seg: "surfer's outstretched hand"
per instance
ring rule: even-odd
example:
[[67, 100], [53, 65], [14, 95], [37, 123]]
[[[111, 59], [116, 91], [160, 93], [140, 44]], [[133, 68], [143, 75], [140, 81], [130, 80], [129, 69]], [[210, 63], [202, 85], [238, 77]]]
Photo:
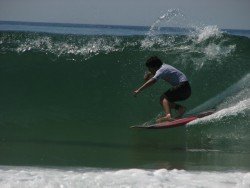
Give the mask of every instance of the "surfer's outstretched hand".
[[138, 93], [139, 95], [140, 90], [138, 89], [133, 92], [134, 97], [137, 97]]

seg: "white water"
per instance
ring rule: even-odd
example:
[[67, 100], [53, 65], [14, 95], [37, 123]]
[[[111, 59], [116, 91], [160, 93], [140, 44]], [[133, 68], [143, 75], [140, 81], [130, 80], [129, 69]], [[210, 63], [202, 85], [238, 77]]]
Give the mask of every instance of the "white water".
[[[102, 38], [96, 39], [94, 38], [88, 41], [84, 39], [79, 40], [77, 45], [69, 39], [67, 41], [61, 42], [57, 42], [53, 41], [51, 37], [43, 36], [39, 36], [41, 37], [35, 37], [26, 39], [24, 42], [17, 41], [15, 42], [19, 45], [16, 49], [17, 53], [21, 53], [29, 51], [34, 50], [42, 51], [48, 53], [52, 53], [58, 56], [70, 54], [75, 55], [81, 55], [87, 59], [96, 55], [97, 55], [102, 52], [107, 54], [108, 53], [112, 52], [119, 51], [118, 45], [119, 46], [121, 42], [118, 38], [114, 38], [113, 40]], [[79, 45], [79, 43], [81, 43], [84, 45]]]
[[205, 122], [218, 121], [222, 119], [223, 117], [232, 116], [236, 116], [241, 113], [244, 114], [245, 114], [245, 111], [250, 109], [250, 99], [245, 100], [241, 101], [234, 106], [229, 107], [221, 110], [209, 116], [207, 116], [203, 118], [195, 120], [189, 123], [188, 125], [192, 125], [193, 124]]
[[244, 76], [238, 81], [224, 91], [216, 96], [197, 107], [189, 112], [190, 113], [196, 113], [200, 111], [203, 111], [212, 107], [216, 106], [217, 110], [218, 111], [214, 114], [205, 118], [201, 118], [204, 120], [213, 119], [217, 119], [221, 118], [219, 117], [236, 115], [240, 113], [247, 113], [247, 112], [250, 108], [250, 74], [248, 74]]
[[0, 188], [19, 187], [31, 188], [42, 187], [52, 188], [57, 187], [61, 188], [72, 187], [76, 188], [79, 187], [92, 187], [96, 188], [101, 187], [149, 187], [191, 187], [210, 187], [229, 188], [233, 187], [240, 188], [250, 188], [250, 172], [236, 172], [196, 171], [174, 170], [159, 169], [157, 170], [130, 169], [124, 170], [117, 170], [78, 168], [55, 169], [51, 168], [23, 167], [0, 166]]

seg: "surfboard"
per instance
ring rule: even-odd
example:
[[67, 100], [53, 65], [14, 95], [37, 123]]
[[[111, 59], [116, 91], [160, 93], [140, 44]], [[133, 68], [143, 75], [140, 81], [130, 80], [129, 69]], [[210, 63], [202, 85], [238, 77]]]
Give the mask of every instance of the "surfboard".
[[213, 114], [215, 111], [213, 108], [212, 110], [206, 111], [196, 114], [192, 115], [182, 118], [176, 119], [172, 121], [170, 121], [159, 123], [154, 124], [145, 126], [146, 125], [140, 125], [132, 126], [129, 128], [133, 128], [150, 129], [161, 129], [172, 128], [182, 126], [184, 126], [190, 122], [195, 120], [199, 118], [202, 118], [209, 115]]

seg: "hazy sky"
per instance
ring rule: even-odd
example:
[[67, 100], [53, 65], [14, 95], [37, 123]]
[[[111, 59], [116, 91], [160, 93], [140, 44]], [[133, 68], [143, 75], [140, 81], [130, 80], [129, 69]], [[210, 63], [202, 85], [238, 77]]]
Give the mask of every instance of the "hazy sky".
[[48, 22], [78, 23], [97, 24], [128, 25], [152, 25], [155, 20], [170, 9], [178, 9], [190, 20], [208, 25], [217, 25], [221, 28], [250, 29], [250, 0], [0, 0], [0, 20], [15, 21], [25, 21]]

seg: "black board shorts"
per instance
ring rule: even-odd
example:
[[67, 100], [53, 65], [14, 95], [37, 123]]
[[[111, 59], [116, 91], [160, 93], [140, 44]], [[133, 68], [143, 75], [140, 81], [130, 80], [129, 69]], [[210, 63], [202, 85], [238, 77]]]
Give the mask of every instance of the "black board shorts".
[[175, 86], [171, 88], [164, 93], [161, 98], [161, 102], [162, 101], [164, 97], [165, 98], [170, 102], [182, 101], [185, 100], [191, 96], [191, 89], [190, 85], [188, 81], [180, 83], [178, 86]]

